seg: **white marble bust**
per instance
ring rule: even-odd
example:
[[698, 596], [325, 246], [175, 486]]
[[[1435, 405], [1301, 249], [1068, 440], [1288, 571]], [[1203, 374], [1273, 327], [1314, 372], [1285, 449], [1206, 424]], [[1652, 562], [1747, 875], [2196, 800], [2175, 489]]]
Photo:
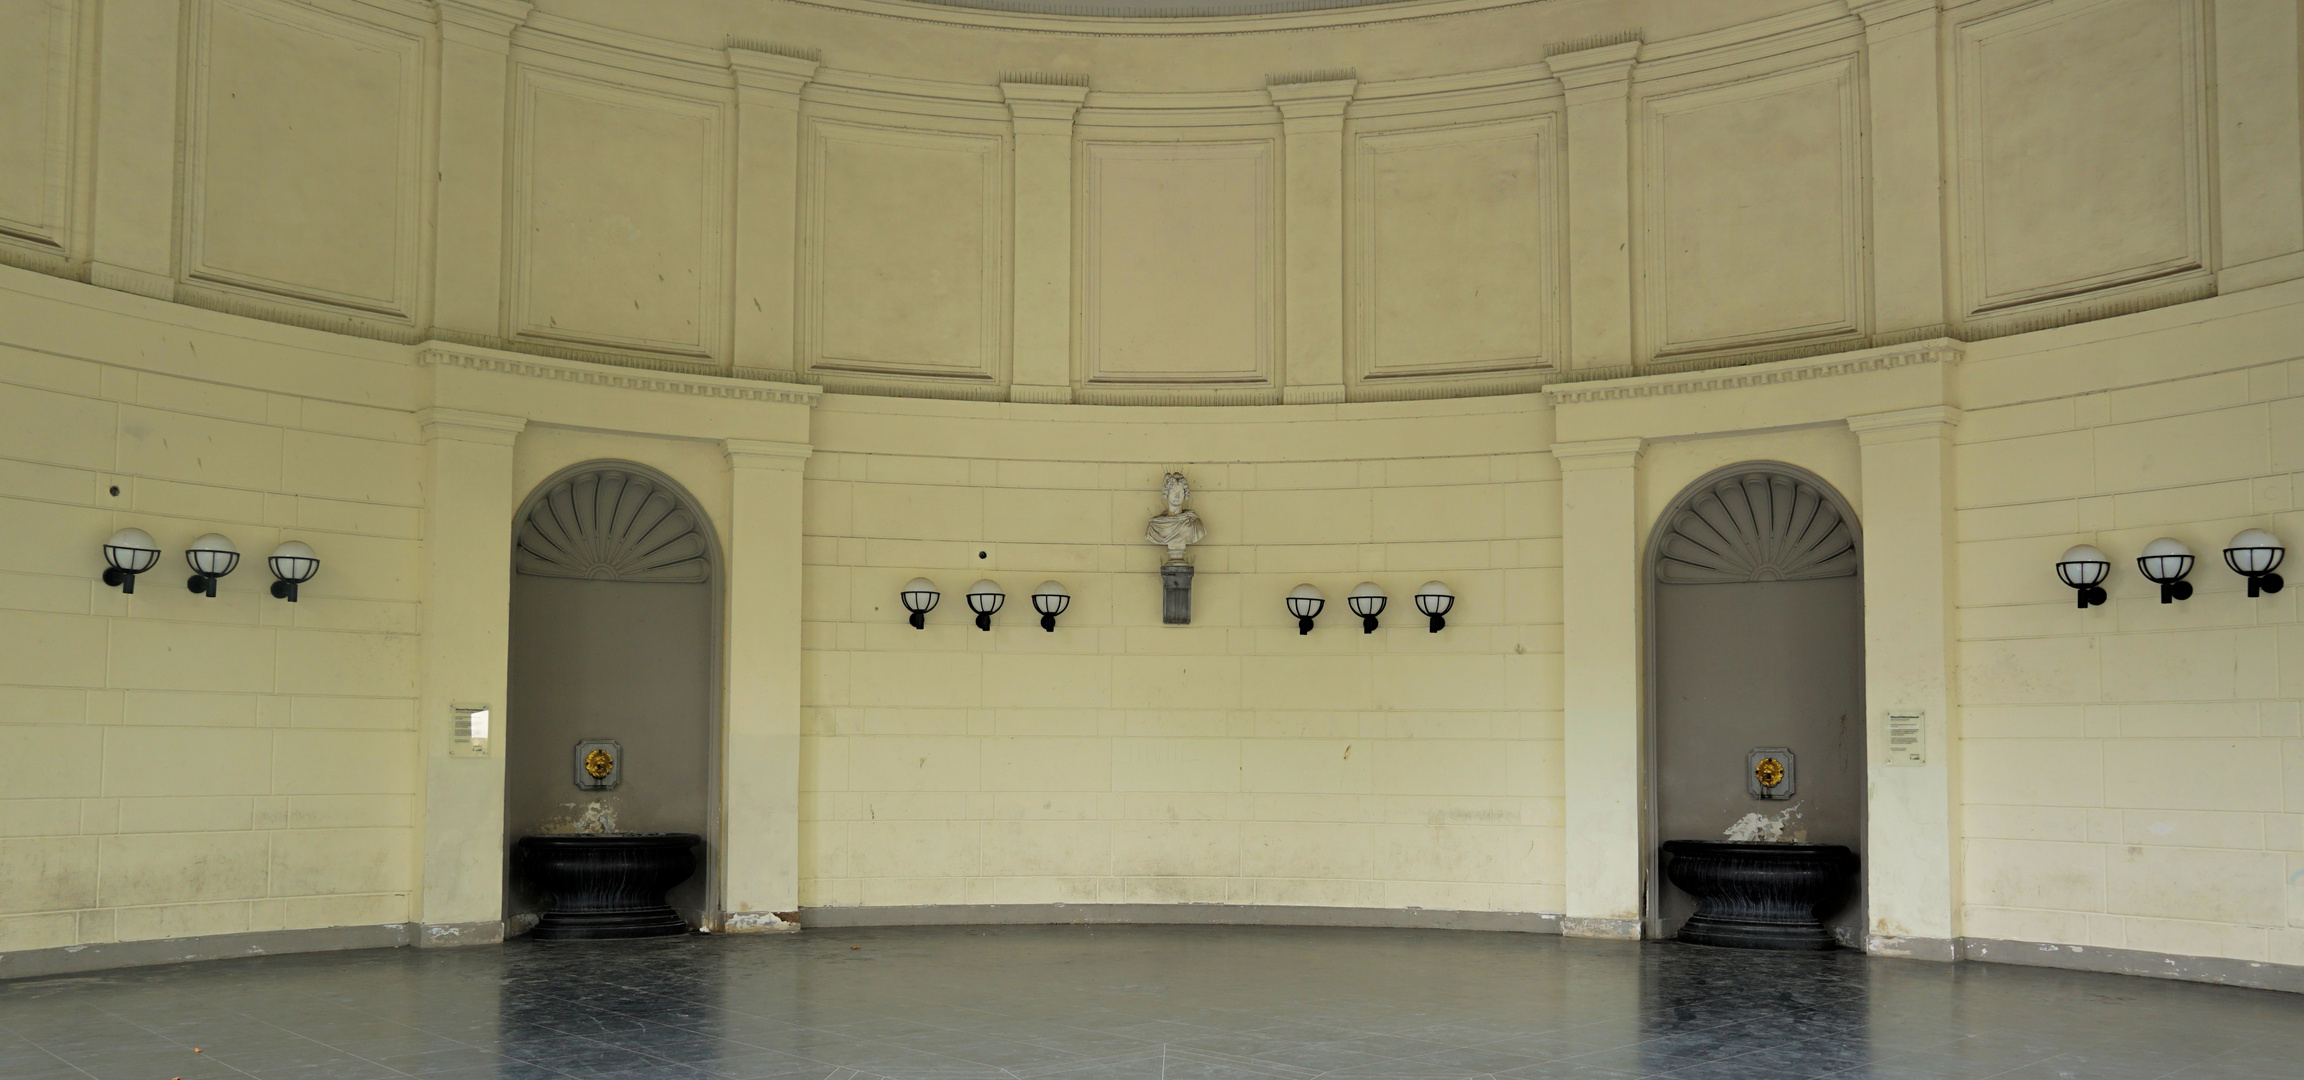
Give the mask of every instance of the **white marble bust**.
[[1172, 472], [1165, 475], [1163, 487], [1167, 510], [1149, 520], [1145, 536], [1145, 541], [1166, 547], [1166, 565], [1189, 565], [1186, 553], [1186, 546], [1202, 541], [1207, 533], [1205, 527], [1196, 513], [1183, 507], [1190, 494], [1184, 474]]

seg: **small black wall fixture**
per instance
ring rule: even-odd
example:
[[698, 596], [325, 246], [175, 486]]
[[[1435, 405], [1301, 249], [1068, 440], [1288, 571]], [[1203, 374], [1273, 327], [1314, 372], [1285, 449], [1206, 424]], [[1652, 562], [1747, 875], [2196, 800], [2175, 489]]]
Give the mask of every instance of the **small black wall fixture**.
[[992, 628], [992, 616], [1004, 606], [1005, 594], [997, 583], [989, 579], [983, 579], [971, 586], [965, 596], [969, 606], [976, 614], [975, 623], [979, 630], [988, 631]]
[[1067, 590], [1058, 582], [1051, 579], [1040, 584], [1035, 590], [1031, 598], [1035, 609], [1040, 615], [1040, 626], [1044, 631], [1055, 632], [1057, 618], [1068, 609], [1070, 598]]
[[1445, 617], [1452, 609], [1455, 599], [1452, 590], [1443, 582], [1434, 579], [1421, 586], [1414, 595], [1414, 600], [1419, 611], [1429, 617], [1429, 633], [1439, 633], [1446, 625]]
[[234, 544], [221, 534], [211, 533], [202, 536], [191, 543], [185, 553], [187, 564], [196, 572], [187, 580], [187, 587], [192, 592], [215, 598], [218, 580], [234, 571], [240, 560], [240, 554]]
[[108, 565], [102, 576], [105, 585], [121, 588], [124, 594], [134, 594], [135, 577], [155, 566], [161, 554], [156, 541], [142, 529], [128, 528], [117, 531], [103, 544], [103, 553]]
[[915, 629], [925, 629], [925, 616], [937, 606], [940, 600], [940, 592], [932, 581], [924, 577], [915, 577], [900, 590], [900, 600], [909, 613], [908, 623]]
[[2160, 585], [2160, 603], [2165, 604], [2189, 599], [2193, 594], [2193, 586], [2184, 579], [2194, 566], [2194, 557], [2187, 546], [2174, 538], [2162, 537], [2147, 544], [2137, 560], [2140, 572], [2149, 580]]
[[1379, 628], [1379, 617], [1387, 606], [1388, 598], [1381, 588], [1372, 582], [1363, 582], [1352, 590], [1347, 599], [1348, 605], [1353, 612], [1362, 618], [1363, 634], [1372, 633]]
[[315, 577], [321, 563], [311, 547], [299, 541], [287, 541], [278, 546], [267, 560], [268, 567], [276, 579], [269, 588], [272, 596], [293, 603], [298, 602], [298, 587]]
[[2248, 585], [2248, 596], [2252, 598], [2280, 592], [2284, 586], [2282, 576], [2274, 572], [2284, 561], [2284, 545], [2269, 532], [2259, 529], [2248, 529], [2236, 535], [2222, 553], [2229, 568], [2246, 578]]
[[1299, 635], [1309, 634], [1314, 627], [1316, 618], [1324, 608], [1325, 602], [1323, 594], [1315, 587], [1307, 583], [1295, 587], [1285, 599], [1288, 612], [1297, 619]]
[[2063, 583], [2077, 592], [2077, 606], [2082, 609], [2104, 604], [2109, 597], [2102, 584], [2109, 576], [2111, 562], [2097, 547], [2083, 544], [2068, 549], [2055, 565], [2056, 574]]

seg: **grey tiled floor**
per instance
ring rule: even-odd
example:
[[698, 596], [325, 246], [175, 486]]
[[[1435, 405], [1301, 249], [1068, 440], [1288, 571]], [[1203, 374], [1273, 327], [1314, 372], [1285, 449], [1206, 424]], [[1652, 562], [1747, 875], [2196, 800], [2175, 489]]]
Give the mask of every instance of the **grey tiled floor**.
[[1445, 931], [1191, 927], [822, 929], [795, 936], [720, 937], [269, 957], [0, 983], [0, 1080], [290, 1080], [627, 1078], [1045, 1080], [1444, 1080], [1448, 1078], [1960, 1078], [2295, 1078], [2304, 1075], [2304, 996], [2044, 969], [1867, 959], [1853, 954], [1772, 954]]

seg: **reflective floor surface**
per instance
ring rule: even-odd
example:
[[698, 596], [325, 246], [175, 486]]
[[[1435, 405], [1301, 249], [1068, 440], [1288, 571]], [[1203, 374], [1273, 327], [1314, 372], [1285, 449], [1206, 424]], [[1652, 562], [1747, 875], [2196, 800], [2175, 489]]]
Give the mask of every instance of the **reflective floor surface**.
[[686, 1078], [1176, 1080], [1599, 1078], [2295, 1078], [2304, 1075], [2304, 995], [2010, 966], [1868, 959], [1854, 954], [1777, 954], [1450, 931], [1192, 927], [1006, 927], [817, 930], [798, 935], [714, 937], [263, 957], [0, 983], [0, 1079], [203, 1080], [210, 1078]]

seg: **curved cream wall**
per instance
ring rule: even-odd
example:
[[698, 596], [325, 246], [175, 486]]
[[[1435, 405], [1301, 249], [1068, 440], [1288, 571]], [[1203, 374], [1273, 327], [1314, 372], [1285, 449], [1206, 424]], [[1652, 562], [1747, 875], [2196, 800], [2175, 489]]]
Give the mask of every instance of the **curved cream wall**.
[[[535, 481], [591, 457], [646, 461], [698, 495], [728, 552], [725, 912], [730, 930], [913, 905], [1195, 902], [1457, 912], [1605, 936], [1636, 930], [1644, 886], [1638, 554], [1653, 516], [1689, 479], [1741, 459], [1789, 460], [1833, 481], [1865, 519], [1870, 717], [1921, 706], [1933, 717], [1927, 766], [1873, 769], [1869, 881], [1875, 951], [2006, 956], [2009, 941], [2083, 946], [2112, 966], [2166, 953], [2188, 974], [2296, 984], [2304, 955], [2304, 740], [2295, 592], [2249, 602], [2211, 553], [2249, 524], [2304, 542], [2296, 498], [2304, 300], [2293, 6], [2253, 0], [1834, 4], [1443, 4], [1222, 23], [1099, 24], [932, 9], [662, 4], [642, 27], [624, 6], [197, 1], [179, 22], [130, 5], [6, 2], [7, 143], [48, 148], [1, 162], [0, 335], [2, 739], [23, 768], [0, 802], [0, 972], [152, 941], [469, 940], [495, 933], [501, 770], [447, 753], [448, 704], [500, 701], [509, 519]], [[1210, 524], [1192, 628], [1160, 627], [1142, 527], [1161, 471], [1182, 467]], [[2046, 566], [2083, 539], [2125, 558], [2162, 533], [2204, 554], [2194, 601], [2162, 608], [2122, 562], [2108, 607], [2077, 612]], [[254, 560], [211, 603], [171, 585], [183, 542], [213, 529], [257, 555], [288, 535], [313, 542], [327, 567], [294, 609], [264, 597]], [[1336, 610], [1300, 639], [1278, 604], [1295, 580], [1407, 590], [1436, 576], [1466, 597], [1441, 636], [1401, 612], [1365, 638]], [[132, 599], [98, 586], [96, 544], [135, 523], [170, 551]], [[1013, 597], [996, 634], [965, 629], [956, 595], [987, 575]], [[949, 597], [923, 634], [891, 610], [895, 584], [927, 572]], [[1021, 598], [1052, 575], [1079, 598], [1056, 635], [1032, 628]]]
[[598, 0], [204, 0], [104, 7], [91, 0], [10, 0], [0, 8], [1, 143], [20, 148], [0, 170], [0, 259], [186, 304], [403, 342], [441, 339], [547, 355], [895, 395], [1042, 402], [1241, 403], [1394, 399], [1523, 392], [1550, 381], [1735, 364], [1945, 336], [1972, 340], [2255, 287], [2304, 274], [2295, 10], [2274, 0], [1716, 0], [1709, 2], [1427, 0], [1330, 12], [1215, 19], [1110, 20], [975, 12], [889, 0], [617, 3]]

